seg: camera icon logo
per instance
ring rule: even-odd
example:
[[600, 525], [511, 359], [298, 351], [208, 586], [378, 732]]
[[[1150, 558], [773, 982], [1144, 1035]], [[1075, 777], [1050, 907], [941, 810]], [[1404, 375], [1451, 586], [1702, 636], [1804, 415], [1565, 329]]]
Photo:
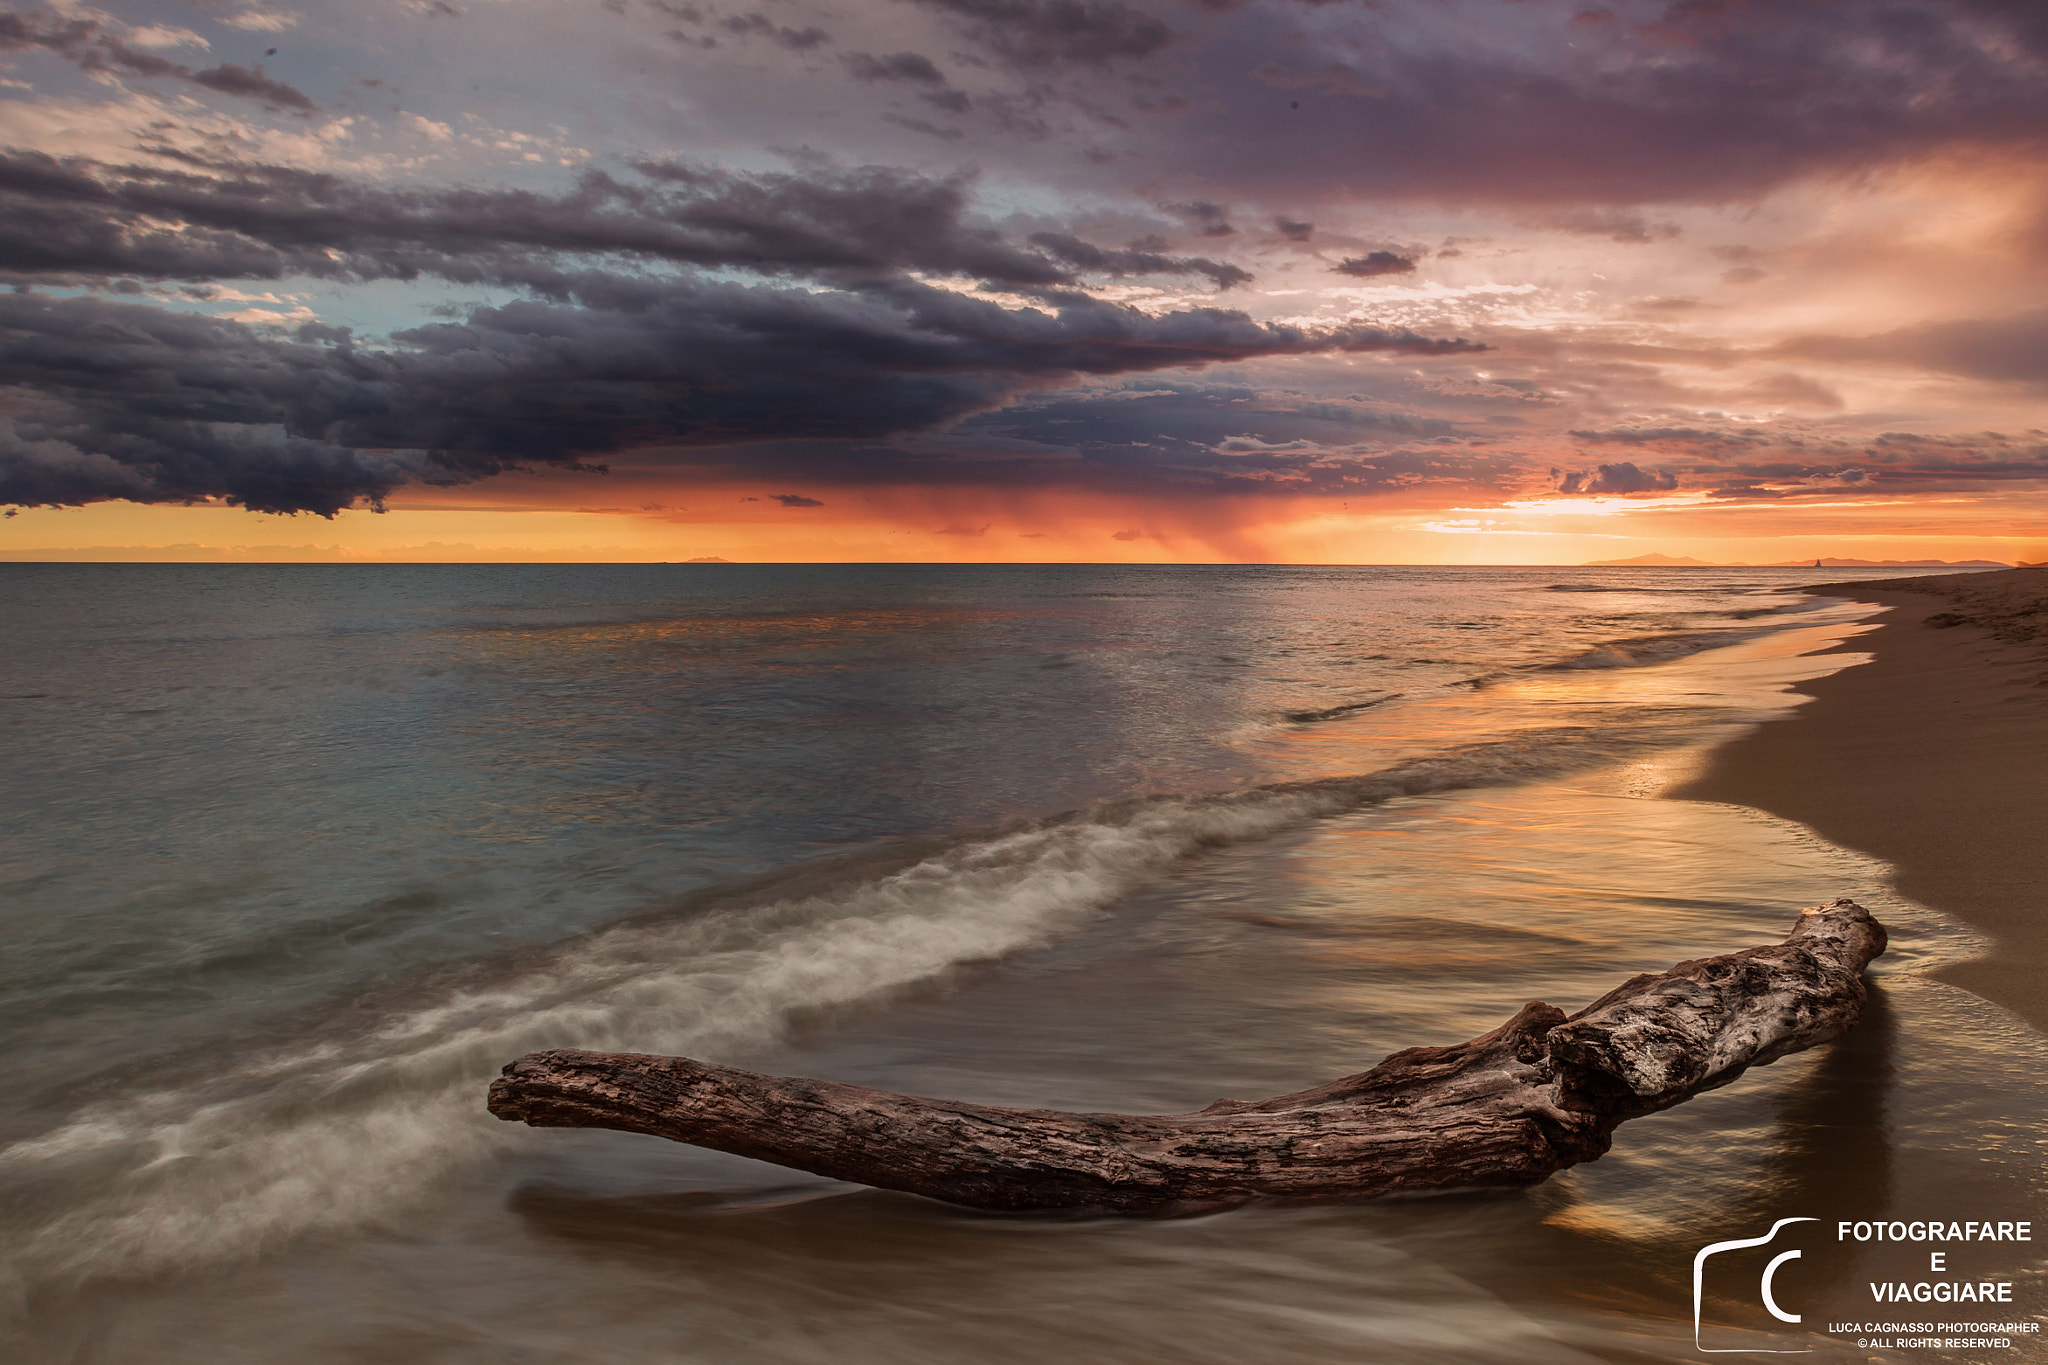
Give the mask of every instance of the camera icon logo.
[[[1808, 1217], [1778, 1219], [1767, 1234], [1759, 1237], [1724, 1241], [1709, 1245], [1699, 1251], [1694, 1259], [1693, 1282], [1695, 1349], [1703, 1353], [1755, 1353], [1788, 1354], [1811, 1353], [1812, 1347], [1785, 1349], [1757, 1347], [1707, 1348], [1700, 1342], [1704, 1278], [1707, 1259], [1723, 1252], [1766, 1246], [1788, 1225], [1819, 1220]], [[1800, 1314], [1787, 1312], [1774, 1300], [1773, 1279], [1781, 1266], [1802, 1256], [1801, 1250], [1793, 1249], [1781, 1253], [1769, 1261], [1761, 1275], [1758, 1294], [1762, 1307], [1780, 1322], [1797, 1325], [1803, 1320]]]

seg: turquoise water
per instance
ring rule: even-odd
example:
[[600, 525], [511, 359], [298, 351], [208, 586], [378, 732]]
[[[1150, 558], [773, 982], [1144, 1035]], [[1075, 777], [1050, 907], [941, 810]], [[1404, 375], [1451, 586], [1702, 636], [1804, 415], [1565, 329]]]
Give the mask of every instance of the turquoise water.
[[[1781, 1207], [2038, 1206], [2038, 1039], [1918, 969], [1975, 950], [1966, 934], [1884, 890], [1885, 869], [1752, 811], [1656, 799], [1717, 739], [1795, 702], [1785, 686], [1855, 659], [1809, 652], [1854, 636], [1865, 608], [1794, 593], [1802, 571], [813, 566], [6, 566], [9, 839], [0, 871], [0, 1034], [14, 1074], [0, 1124], [1, 1319], [30, 1361], [1667, 1360], [1689, 1345], [1691, 1251]], [[1798, 907], [1852, 894], [1895, 926], [1875, 1014], [1855, 1038], [1621, 1131], [1613, 1155], [1528, 1192], [1144, 1222], [985, 1217], [626, 1134], [525, 1131], [482, 1113], [482, 1088], [506, 1060], [549, 1045], [656, 1051], [1002, 1104], [1163, 1111], [1293, 1089], [1494, 1026], [1530, 997], [1574, 1008], [1633, 972], [1782, 937]]]

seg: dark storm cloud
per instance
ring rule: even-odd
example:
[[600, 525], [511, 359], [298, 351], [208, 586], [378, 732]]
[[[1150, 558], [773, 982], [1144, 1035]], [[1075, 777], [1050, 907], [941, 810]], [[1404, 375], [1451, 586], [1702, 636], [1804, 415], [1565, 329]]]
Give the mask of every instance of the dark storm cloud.
[[1151, 384], [1037, 398], [967, 420], [961, 430], [1083, 451], [1146, 447], [1184, 457], [1220, 450], [1233, 441], [1249, 440], [1265, 447], [1298, 447], [1289, 458], [1298, 457], [1302, 450], [1339, 450], [1360, 444], [1443, 439], [1457, 432], [1453, 422], [1366, 401], [1317, 399], [1286, 392], [1265, 392], [1240, 385]]
[[841, 59], [855, 79], [874, 82], [905, 81], [941, 85], [946, 83], [946, 77], [929, 58], [917, 53], [905, 51], [879, 57], [865, 52], [847, 53]]
[[1029, 68], [1059, 65], [1100, 66], [1146, 58], [1173, 43], [1178, 35], [1168, 24], [1146, 10], [1114, 0], [909, 0], [922, 7], [948, 15], [962, 23], [968, 35], [1011, 65]]
[[807, 51], [830, 40], [830, 35], [815, 26], [799, 30], [777, 25], [761, 13], [751, 12], [744, 15], [729, 16], [721, 21], [721, 27], [737, 37], [764, 36], [793, 51]]
[[1503, 494], [1520, 490], [1527, 482], [1526, 459], [1514, 453], [1456, 447], [1407, 446], [1388, 450], [1327, 452], [1276, 451], [1175, 454], [1141, 446], [1126, 448], [1098, 448], [1087, 452], [1081, 468], [1048, 469], [1037, 476], [1041, 482], [1058, 480], [1108, 491], [1141, 494], [1320, 497], [1369, 497], [1428, 488], [1459, 494]]
[[1332, 268], [1333, 272], [1353, 277], [1364, 278], [1413, 273], [1416, 268], [1414, 260], [1390, 251], [1381, 250], [1372, 252], [1362, 257], [1345, 259]]
[[406, 190], [368, 186], [336, 176], [262, 165], [117, 166], [15, 150], [0, 153], [0, 276], [26, 282], [133, 276], [149, 279], [274, 279], [294, 274], [341, 279], [407, 279], [430, 273], [463, 283], [498, 283], [551, 291], [563, 287], [556, 258], [567, 255], [627, 256], [679, 265], [851, 280], [909, 271], [968, 276], [1015, 288], [1071, 288], [1085, 275], [1203, 275], [1221, 286], [1247, 282], [1249, 274], [1208, 259], [1096, 248], [1068, 234], [1042, 234], [1023, 245], [972, 221], [967, 176], [933, 177], [885, 167], [753, 174], [652, 161], [638, 164], [636, 180], [591, 171], [565, 193], [453, 188]]
[[1028, 240], [1048, 255], [1080, 272], [1123, 276], [1151, 274], [1206, 274], [1221, 290], [1250, 283], [1254, 277], [1237, 266], [1203, 257], [1174, 257], [1137, 249], [1109, 249], [1098, 247], [1063, 233], [1039, 232], [1031, 235]]
[[[223, 498], [258, 510], [331, 512], [416, 480], [458, 482], [521, 466], [576, 465], [625, 450], [867, 440], [937, 428], [1046, 384], [1263, 357], [1338, 351], [1475, 349], [1370, 327], [1312, 331], [1207, 308], [1154, 316], [1099, 301], [1074, 288], [1086, 276], [1201, 275], [1226, 288], [1251, 278], [1226, 262], [1096, 246], [1068, 233], [1040, 232], [1021, 242], [971, 220], [967, 181], [880, 168], [754, 174], [643, 162], [636, 180], [590, 172], [565, 194], [473, 189], [389, 189], [281, 167], [183, 162], [119, 167], [16, 151], [0, 161], [0, 267], [20, 281], [115, 279], [117, 291], [141, 292], [137, 279], [178, 280], [198, 299], [212, 278], [443, 278], [519, 286], [537, 297], [399, 333], [388, 348], [358, 347], [346, 330], [315, 321], [293, 334], [143, 307], [21, 293], [0, 300], [0, 372], [8, 383], [0, 496], [17, 503]], [[915, 282], [912, 271], [975, 277], [1043, 300], [1019, 309]], [[694, 278], [692, 267], [811, 278], [826, 289], [781, 289]], [[623, 258], [685, 274], [620, 269]]]
[[[1324, 399], [1239, 386], [1150, 382], [1029, 398], [958, 424], [957, 435], [981, 443], [973, 477], [1027, 485], [1052, 482], [1126, 493], [1159, 492], [1360, 496], [1431, 484], [1467, 491], [1512, 489], [1525, 482], [1525, 457], [1469, 440], [1449, 421], [1359, 399]], [[919, 472], [929, 482], [948, 482], [960, 475], [933, 468]]]
[[703, 470], [730, 476], [773, 470], [779, 478], [829, 477], [841, 483], [1024, 491], [1049, 488], [1136, 497], [1372, 497], [1427, 488], [1459, 496], [1512, 494], [1528, 486], [1527, 457], [1513, 452], [1462, 447], [1410, 446], [1364, 451], [1281, 451], [1239, 456], [1226, 451], [1171, 451], [1158, 446], [1092, 447], [1079, 455], [966, 445], [945, 455], [922, 454], [892, 445], [814, 443], [750, 447], [746, 467], [718, 459], [732, 452], [706, 451]]
[[1317, 9], [1308, 60], [1299, 39], [1303, 21], [1282, 8], [1251, 7], [1218, 21], [1217, 39], [1198, 54], [1202, 79], [1217, 99], [1192, 112], [1166, 154], [1171, 169], [1250, 194], [1314, 196], [1418, 195], [1455, 201], [1557, 206], [1580, 216], [1554, 225], [1632, 242], [1668, 235], [1668, 224], [1599, 208], [1748, 196], [1800, 175], [1909, 157], [1952, 145], [2037, 147], [2048, 121], [2048, 87], [2037, 74], [2048, 57], [2048, 26], [2041, 6], [1990, 0], [1839, 0], [1826, 4], [1702, 2], [1617, 6], [1617, 23], [1573, 26], [1573, 0], [1533, 0], [1512, 6], [1395, 0], [1369, 7]]
[[1676, 476], [1668, 470], [1649, 471], [1639, 468], [1634, 462], [1602, 463], [1591, 471], [1568, 471], [1557, 469], [1551, 471], [1556, 491], [1565, 494], [1615, 495], [1674, 490], [1677, 486]]
[[261, 68], [228, 63], [200, 70], [133, 48], [104, 31], [97, 21], [54, 18], [46, 24], [13, 12], [0, 12], [0, 52], [42, 49], [68, 60], [89, 75], [115, 73], [146, 78], [169, 77], [232, 96], [257, 100], [272, 110], [312, 113], [318, 108], [304, 92], [264, 74]]
[[1016, 309], [899, 279], [850, 293], [670, 282], [589, 272], [567, 284], [565, 299], [472, 308], [463, 319], [400, 332], [389, 349], [358, 348], [329, 328], [303, 328], [295, 340], [240, 324], [134, 304], [23, 293], [0, 296], [0, 411], [12, 420], [0, 453], [0, 501], [51, 506], [100, 500], [185, 501], [216, 495], [256, 510], [332, 512], [414, 480], [459, 482], [526, 465], [572, 465], [626, 449], [877, 437], [938, 427], [1039, 385], [1253, 358], [1341, 351], [1447, 352], [1474, 347], [1363, 327], [1319, 332], [1257, 323], [1240, 313], [1205, 308], [1157, 316], [1071, 294], [1054, 310]]
[[318, 109], [308, 97], [291, 86], [267, 76], [260, 67], [246, 67], [232, 63], [224, 63], [214, 67], [188, 73], [181, 71], [177, 73], [182, 79], [223, 94], [257, 100], [272, 110], [310, 113]]
[[1178, 203], [1166, 203], [1159, 205], [1161, 209], [1179, 219], [1191, 230], [1204, 237], [1225, 237], [1234, 235], [1236, 230], [1228, 220], [1226, 210], [1220, 205], [1207, 201], [1198, 200]]
[[[950, 87], [946, 76], [930, 59], [918, 53], [906, 51], [878, 57], [864, 52], [845, 54], [841, 61], [856, 79], [873, 83], [906, 83], [928, 87], [918, 93], [918, 98], [949, 113], [964, 114], [971, 108], [972, 101], [966, 93]], [[885, 114], [884, 119], [915, 130], [951, 139], [962, 136], [959, 130], [943, 130], [918, 121]]]

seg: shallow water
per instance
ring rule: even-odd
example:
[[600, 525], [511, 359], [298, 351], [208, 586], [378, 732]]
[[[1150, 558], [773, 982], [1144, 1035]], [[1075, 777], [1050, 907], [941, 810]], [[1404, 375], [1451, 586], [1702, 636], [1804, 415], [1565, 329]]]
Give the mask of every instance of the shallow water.
[[[1855, 658], [1805, 654], [1856, 633], [1860, 608], [1790, 594], [1799, 571], [1058, 568], [9, 566], [9, 808], [26, 816], [5, 855], [0, 1039], [16, 1063], [0, 1161], [11, 1331], [25, 1359], [58, 1361], [1595, 1360], [1690, 1356], [1693, 1252], [1788, 1217], [2028, 1217], [2041, 1207], [2042, 1042], [2004, 1013], [1921, 974], [1976, 947], [1958, 928], [1884, 890], [1884, 868], [1753, 811], [1656, 799], [1717, 738], [1793, 702], [1784, 685]], [[981, 1216], [626, 1134], [527, 1131], [483, 1114], [482, 1088], [505, 1060], [547, 1045], [657, 1051], [999, 1104], [1170, 1112], [1294, 1089], [1493, 1027], [1531, 997], [1574, 1008], [1635, 972], [1781, 937], [1799, 906], [1854, 895], [1894, 928], [1872, 1014], [1851, 1038], [1619, 1131], [1613, 1154], [1530, 1191], [1145, 1221]], [[1857, 1281], [1907, 1267], [1910, 1251], [1816, 1246], [1778, 1282], [1807, 1318], [1874, 1315]], [[2009, 1248], [1982, 1262], [2038, 1317], [2038, 1264]]]

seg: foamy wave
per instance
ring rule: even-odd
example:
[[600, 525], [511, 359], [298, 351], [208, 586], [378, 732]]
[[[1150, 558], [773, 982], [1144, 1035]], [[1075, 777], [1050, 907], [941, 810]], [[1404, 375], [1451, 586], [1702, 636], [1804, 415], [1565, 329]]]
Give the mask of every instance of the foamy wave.
[[1229, 795], [1122, 802], [959, 842], [906, 868], [821, 892], [674, 922], [616, 928], [491, 987], [464, 990], [344, 1042], [329, 1041], [252, 1061], [197, 1088], [163, 1091], [78, 1113], [66, 1127], [0, 1151], [0, 1182], [55, 1210], [10, 1250], [27, 1278], [88, 1278], [242, 1255], [292, 1235], [376, 1224], [416, 1204], [465, 1167], [534, 1140], [527, 1130], [492, 1119], [483, 1110], [484, 1087], [504, 1063], [531, 1050], [568, 1047], [709, 1056], [774, 1040], [795, 1012], [871, 999], [964, 963], [1039, 946], [1206, 847], [1250, 841], [1396, 796], [1513, 782], [1593, 766], [1684, 737], [1691, 714], [1662, 709], [1595, 730], [1572, 727], [1471, 747], [1373, 774], [1276, 785]]

